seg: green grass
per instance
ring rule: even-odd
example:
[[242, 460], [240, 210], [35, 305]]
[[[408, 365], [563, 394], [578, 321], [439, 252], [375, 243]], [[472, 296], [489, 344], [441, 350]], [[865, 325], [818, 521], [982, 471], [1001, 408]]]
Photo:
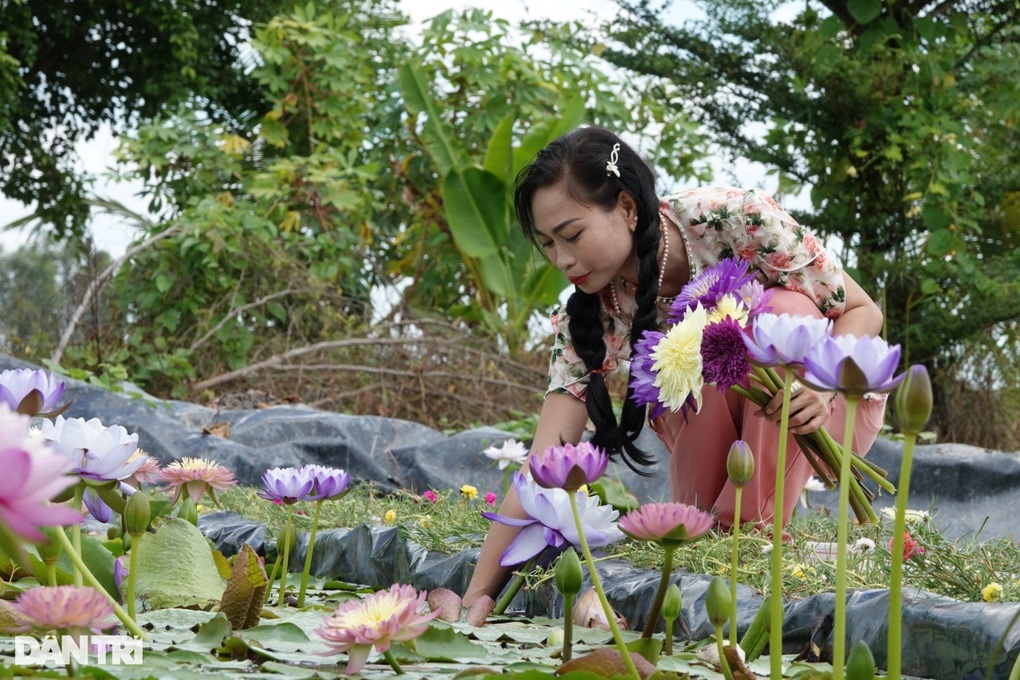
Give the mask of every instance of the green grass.
[[[454, 553], [480, 545], [490, 524], [479, 512], [490, 509], [480, 495], [470, 500], [455, 490], [435, 490], [439, 500], [435, 503], [406, 492], [386, 494], [369, 484], [358, 484], [343, 500], [323, 503], [320, 530], [364, 524], [389, 524], [399, 527], [403, 535], [434, 552]], [[1020, 601], [1020, 549], [1010, 538], [981, 539], [979, 535], [953, 541], [940, 532], [937, 513], [928, 520], [908, 525], [908, 531], [924, 551], [904, 562], [904, 586], [928, 591], [962, 601], [982, 601], [982, 590], [992, 582], [1003, 586], [1002, 601]], [[794, 541], [784, 549], [784, 593], [798, 599], [835, 589], [835, 559], [820, 559], [810, 544], [835, 542], [835, 519], [815, 512], [800, 512], [787, 527]], [[848, 556], [848, 588], [887, 588], [890, 565], [891, 519], [876, 525], [852, 525], [849, 540], [870, 539], [876, 548]], [[696, 542], [682, 547], [676, 552], [676, 569], [694, 573], [729, 576], [731, 542], [728, 534], [713, 532]], [[741, 532], [739, 582], [761, 593], [768, 590], [770, 576], [769, 535], [748, 524]], [[236, 487], [219, 494], [223, 508], [267, 525], [271, 536], [283, 529], [285, 509], [257, 496], [255, 487]], [[640, 568], [659, 569], [662, 553], [657, 546], [627, 539], [606, 549], [607, 556], [627, 559]], [[296, 504], [295, 522], [299, 531], [310, 530], [313, 503]], [[528, 576], [528, 588], [552, 576], [540, 571]]]

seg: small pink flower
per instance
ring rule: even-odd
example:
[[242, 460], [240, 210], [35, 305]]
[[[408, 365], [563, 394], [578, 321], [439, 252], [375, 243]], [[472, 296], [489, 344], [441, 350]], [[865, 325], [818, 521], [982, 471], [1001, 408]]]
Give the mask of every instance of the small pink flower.
[[135, 472], [132, 477], [123, 480], [127, 483], [137, 488], [144, 484], [156, 484], [163, 480], [161, 474], [162, 470], [159, 461], [146, 454], [139, 448], [129, 462], [134, 462], [136, 457], [145, 457], [145, 462]]
[[176, 504], [184, 489], [196, 505], [204, 492], [208, 492], [214, 503], [218, 503], [214, 492], [236, 486], [236, 479], [230, 470], [215, 462], [197, 458], [186, 457], [179, 461], [175, 461], [164, 468], [160, 473], [163, 481], [168, 482], [167, 490], [173, 490], [171, 505]]
[[[926, 552], [924, 548], [919, 545], [918, 541], [912, 538], [909, 532], [904, 532], [903, 541], [903, 561], [908, 560], [915, 556]], [[893, 539], [890, 539], [889, 544], [890, 551], [893, 549]]]
[[341, 603], [333, 614], [324, 618], [322, 627], [314, 630], [331, 649], [324, 654], [347, 652], [348, 662], [344, 673], [357, 674], [364, 666], [373, 647], [380, 652], [387, 652], [393, 642], [410, 640], [422, 634], [428, 627], [428, 622], [438, 616], [441, 612], [424, 613], [426, 591], [416, 594], [414, 586], [395, 584], [387, 590], [378, 592], [359, 600], [354, 600]]
[[112, 626], [117, 622], [108, 620], [114, 611], [113, 603], [106, 595], [90, 587], [67, 585], [51, 587], [39, 586], [28, 589], [21, 593], [12, 605], [25, 620], [19, 627], [19, 631], [37, 630], [42, 632], [56, 630], [68, 634], [98, 633]]
[[656, 542], [666, 546], [674, 546], [700, 538], [711, 529], [715, 522], [713, 515], [694, 506], [674, 502], [646, 504], [622, 517], [619, 522], [619, 529], [627, 535], [638, 540]]
[[494, 507], [496, 504], [496, 495], [491, 492], [486, 494], [485, 499], [484, 498], [486, 504]]
[[438, 503], [439, 499], [436, 493], [431, 490], [426, 490], [421, 496], [432, 503]]

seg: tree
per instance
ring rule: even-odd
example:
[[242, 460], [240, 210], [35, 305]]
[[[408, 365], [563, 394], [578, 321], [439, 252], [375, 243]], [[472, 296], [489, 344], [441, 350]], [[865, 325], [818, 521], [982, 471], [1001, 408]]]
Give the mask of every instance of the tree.
[[211, 0], [167, 3], [160, 0], [10, 0], [4, 3], [0, 35], [0, 193], [27, 204], [38, 202], [36, 214], [53, 227], [58, 238], [82, 232], [89, 210], [81, 201], [90, 182], [76, 167], [75, 143], [89, 138], [106, 122], [121, 131], [192, 96], [203, 98], [208, 115], [233, 125], [263, 108], [264, 97], [242, 62], [242, 48], [253, 22], [267, 19], [286, 3], [279, 0]]
[[[1008, 208], [1020, 189], [1016, 100], [1020, 100], [1020, 6], [1013, 0], [887, 2], [883, 0], [830, 0], [807, 2], [790, 20], [776, 21], [779, 1], [704, 0], [705, 21], [663, 27], [659, 9], [646, 1], [621, 0], [624, 16], [604, 27], [613, 37], [605, 58], [617, 65], [655, 79], [657, 95], [685, 110], [730, 154], [762, 163], [776, 173], [783, 193], [809, 187], [813, 207], [797, 216], [826, 235], [838, 237], [855, 276], [885, 308], [887, 339], [903, 344], [906, 361], [927, 363], [942, 380], [965, 380], [969, 353], [990, 337], [1012, 357], [1020, 351], [1016, 322], [1020, 317], [1020, 236]], [[1016, 367], [1000, 367], [981, 377], [992, 388], [1018, 384]], [[942, 414], [952, 406], [943, 398]]]

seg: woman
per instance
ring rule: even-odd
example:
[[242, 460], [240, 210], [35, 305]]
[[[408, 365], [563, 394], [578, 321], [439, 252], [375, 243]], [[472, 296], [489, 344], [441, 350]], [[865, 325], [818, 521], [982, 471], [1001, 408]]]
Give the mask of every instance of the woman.
[[[531, 449], [535, 452], [563, 442], [578, 443], [589, 418], [595, 427], [594, 442], [635, 469], [655, 462], [633, 443], [646, 422], [646, 410], [627, 399], [617, 423], [605, 378], [630, 357], [634, 342], [647, 330], [661, 330], [673, 297], [702, 269], [734, 254], [749, 262], [763, 284], [772, 289], [772, 312], [832, 318], [835, 334], [878, 335], [882, 326], [882, 313], [866, 293], [825, 252], [814, 237], [762, 192], [720, 187], [700, 188], [660, 199], [655, 192], [653, 172], [631, 148], [610, 131], [588, 126], [567, 134], [547, 146], [517, 178], [514, 207], [525, 232], [576, 287], [565, 308], [553, 313], [554, 344], [548, 389]], [[665, 412], [650, 424], [671, 454], [669, 464], [672, 500], [715, 511], [722, 527], [732, 525], [734, 493], [724, 469], [728, 448], [738, 438], [747, 442], [755, 457], [755, 477], [743, 490], [741, 521], [771, 522], [782, 394], [762, 410], [732, 392], [705, 388], [701, 408], [686, 421], [681, 413]], [[809, 434], [826, 424], [838, 441], [842, 436], [846, 405], [842, 396], [796, 388], [790, 404], [790, 434]], [[496, 596], [511, 575], [511, 568], [499, 566], [499, 556], [516, 535], [516, 527], [492, 524], [464, 599], [467, 605], [482, 595]], [[799, 495], [813, 471], [791, 435], [788, 447], [783, 522], [788, 521]], [[854, 450], [868, 451], [883, 421], [884, 396], [862, 401], [856, 420]], [[512, 490], [501, 506], [499, 514], [524, 517]]]

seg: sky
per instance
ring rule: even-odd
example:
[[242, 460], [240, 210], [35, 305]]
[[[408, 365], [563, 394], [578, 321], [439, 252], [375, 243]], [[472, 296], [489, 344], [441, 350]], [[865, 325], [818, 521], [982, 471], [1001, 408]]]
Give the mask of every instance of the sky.
[[[462, 10], [471, 7], [491, 11], [494, 16], [516, 23], [528, 19], [577, 20], [593, 22], [614, 16], [619, 11], [616, 3], [611, 0], [481, 0], [462, 1], [439, 0], [402, 0], [402, 8], [415, 26], [448, 9]], [[139, 197], [140, 183], [115, 183], [103, 176], [114, 162], [112, 157], [118, 143], [109, 126], [103, 126], [92, 140], [77, 144], [79, 169], [97, 178], [94, 188], [97, 195], [119, 201], [131, 209], [144, 214], [146, 210], [146, 202]], [[119, 257], [136, 234], [113, 217], [96, 216], [92, 222], [92, 234], [98, 248]], [[14, 231], [2, 229], [8, 224], [32, 212], [32, 207], [0, 196], [0, 247], [9, 252], [29, 239], [30, 232], [24, 229]], [[677, 23], [701, 14], [686, 0], [675, 3], [664, 18], [667, 23]]]

